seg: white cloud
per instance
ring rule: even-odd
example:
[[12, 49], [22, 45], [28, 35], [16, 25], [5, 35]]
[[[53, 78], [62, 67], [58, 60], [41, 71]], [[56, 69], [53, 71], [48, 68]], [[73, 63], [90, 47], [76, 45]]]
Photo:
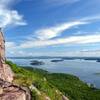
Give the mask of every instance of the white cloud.
[[15, 26], [18, 25], [26, 25], [27, 23], [23, 20], [23, 16], [18, 13], [18, 11], [14, 10], [12, 10], [9, 8], [12, 3], [13, 2], [16, 0], [0, 0], [0, 27], [4, 27], [4, 28], [9, 25]]
[[46, 46], [59, 45], [64, 44], [68, 45], [83, 44], [95, 43], [99, 43], [100, 41], [100, 35], [98, 34], [94, 35], [90, 35], [80, 36], [73, 36], [64, 38], [60, 38], [51, 40], [39, 40], [31, 41], [33, 40], [29, 41], [26, 41], [20, 44], [20, 48], [28, 48], [39, 47]]
[[81, 1], [79, 0], [44, 0], [45, 2], [49, 4], [49, 6], [61, 6], [64, 5], [71, 4]]
[[88, 50], [72, 50], [70, 51], [66, 50], [68, 51], [63, 51], [63, 50], [56, 52], [58, 51], [54, 51], [52, 50], [47, 52], [35, 51], [33, 50], [29, 52], [24, 50], [25, 49], [18, 50], [18, 48], [13, 49], [11, 51], [11, 49], [7, 51], [6, 50], [7, 54], [6, 52], [7, 56], [17, 56], [15, 57], [19, 56], [18, 57], [20, 56], [24, 57], [29, 56], [74, 56], [85, 57], [83, 56], [87, 57], [85, 56], [90, 57], [100, 57], [100, 49], [96, 50], [97, 49], [91, 50], [86, 49]]
[[14, 0], [0, 0], [0, 8], [6, 8], [11, 5]]
[[75, 26], [82, 25], [83, 24], [87, 24], [87, 22], [83, 21], [85, 22], [81, 21], [74, 21], [72, 22], [71, 22], [67, 23], [69, 22], [61, 24], [53, 27], [42, 29], [36, 31], [35, 33], [37, 38], [41, 40], [44, 40], [53, 38], [58, 36], [61, 35], [62, 32], [71, 28]]
[[81, 19], [81, 21], [90, 21], [88, 22], [98, 21], [99, 20], [100, 22], [100, 13], [99, 15], [91, 16], [86, 17]]
[[16, 48], [16, 43], [14, 42], [7, 42], [6, 41], [5, 46], [7, 49], [8, 50], [9, 49]]
[[66, 53], [64, 52], [59, 53], [56, 55], [60, 56], [58, 55], [64, 56], [75, 57], [73, 56], [78, 57], [100, 57], [100, 49], [98, 50], [88, 50], [87, 52], [78, 50], [74, 51], [67, 51]]
[[40, 29], [35, 32], [36, 37], [41, 40], [46, 40], [51, 39], [55, 37], [60, 36], [63, 32], [64, 31], [65, 31], [74, 27], [76, 27], [82, 25], [89, 24], [96, 21], [100, 20], [100, 15], [95, 15], [97, 16], [91, 16], [83, 18], [80, 19], [75, 21], [62, 23], [61, 24], [46, 28]]
[[80, 44], [78, 45], [82, 45], [86, 44], [84, 45], [91, 44], [100, 43], [100, 34], [96, 34], [98, 35], [92, 35], [78, 36], [74, 36], [63, 38], [61, 38], [53, 40], [44, 40], [46, 41], [41, 40], [37, 41], [39, 40], [35, 41], [37, 40], [31, 41], [23, 41], [25, 42], [21, 43], [18, 45], [14, 42], [6, 42], [7, 54], [11, 55], [12, 56], [21, 56], [19, 55], [23, 56], [42, 55], [46, 55], [55, 56], [53, 55], [57, 56], [55, 55], [70, 56], [100, 56], [100, 50], [93, 50], [92, 52], [91, 48], [89, 51], [88, 49], [86, 50], [69, 51], [66, 52], [61, 50], [60, 52], [54, 52], [56, 51], [52, 52], [48, 51], [49, 52], [43, 52], [39, 51], [38, 53], [37, 51], [31, 52], [26, 53], [28, 52], [26, 51], [24, 51], [30, 48], [35, 48], [39, 47], [40, 49], [40, 47], [51, 46], [58, 45], [62, 47], [64, 45], [68, 46], [75, 45]]

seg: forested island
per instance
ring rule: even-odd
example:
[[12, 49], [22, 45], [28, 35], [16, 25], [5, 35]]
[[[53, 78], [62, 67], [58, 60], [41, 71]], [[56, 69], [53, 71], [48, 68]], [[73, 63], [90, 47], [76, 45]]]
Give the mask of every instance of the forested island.
[[100, 59], [98, 59], [97, 62], [100, 62]]
[[100, 100], [100, 90], [92, 86], [94, 85], [88, 85], [82, 81], [77, 77], [72, 75], [67, 74], [55, 73], [50, 73], [41, 69], [39, 69], [28, 67], [24, 67], [16, 65], [9, 61], [6, 61], [6, 63], [10, 65], [12, 69], [15, 74], [14, 80], [13, 83], [18, 85], [27, 87], [29, 88], [31, 92], [32, 100], [45, 100], [45, 98], [49, 98], [51, 100]]
[[61, 62], [65, 60], [61, 59], [59, 60], [51, 60], [51, 62]]
[[35, 60], [33, 60], [33, 62], [32, 60], [30, 64], [33, 65], [44, 65], [45, 63], [41, 61]]

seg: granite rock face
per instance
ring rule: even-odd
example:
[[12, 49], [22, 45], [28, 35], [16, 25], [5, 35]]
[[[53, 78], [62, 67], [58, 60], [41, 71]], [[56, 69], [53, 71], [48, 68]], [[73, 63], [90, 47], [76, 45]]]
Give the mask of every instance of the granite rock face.
[[0, 31], [0, 100], [31, 100], [30, 91], [28, 89], [17, 86], [13, 84], [12, 83], [14, 74], [11, 69], [9, 65], [6, 64], [5, 51], [5, 42], [3, 34], [1, 31], [1, 28]]

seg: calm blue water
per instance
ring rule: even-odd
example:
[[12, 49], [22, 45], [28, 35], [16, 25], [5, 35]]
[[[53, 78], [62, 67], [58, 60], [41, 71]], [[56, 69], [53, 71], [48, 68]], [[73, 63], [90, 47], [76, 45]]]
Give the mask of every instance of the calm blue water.
[[30, 63], [30, 61], [35, 60], [37, 60], [45, 62], [45, 63], [44, 65], [36, 66], [31, 65], [33, 66], [31, 67], [40, 68], [51, 72], [62, 73], [67, 73], [72, 74], [77, 76], [82, 80], [88, 83], [96, 84], [94, 85], [98, 88], [100, 88], [100, 75], [96, 75], [93, 73], [100, 73], [100, 62], [84, 60], [78, 60], [80, 59], [76, 60], [67, 60], [60, 62], [58, 62], [54, 63], [56, 62], [51, 62], [52, 59], [8, 59], [19, 65], [26, 66], [31, 66]]

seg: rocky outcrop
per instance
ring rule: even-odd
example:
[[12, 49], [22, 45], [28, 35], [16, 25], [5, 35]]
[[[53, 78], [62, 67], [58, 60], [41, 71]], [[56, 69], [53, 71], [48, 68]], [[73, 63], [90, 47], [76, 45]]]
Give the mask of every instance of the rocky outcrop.
[[30, 97], [30, 93], [28, 89], [23, 87], [21, 87], [14, 85], [11, 83], [4, 81], [0, 79], [0, 100], [30, 100], [31, 98]]
[[23, 87], [20, 87], [16, 85], [12, 84], [14, 74], [11, 69], [9, 65], [6, 64], [5, 51], [5, 41], [3, 36], [3, 32], [2, 34], [1, 30], [0, 28], [0, 100], [31, 100], [31, 98], [29, 90]]

